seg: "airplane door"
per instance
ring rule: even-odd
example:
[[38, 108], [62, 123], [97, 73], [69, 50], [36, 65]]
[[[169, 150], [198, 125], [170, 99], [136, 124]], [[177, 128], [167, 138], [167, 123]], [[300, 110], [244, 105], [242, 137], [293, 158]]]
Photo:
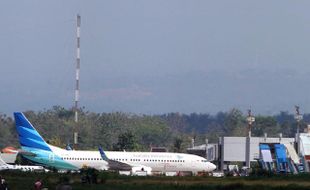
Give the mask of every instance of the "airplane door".
[[54, 163], [55, 159], [55, 155], [52, 153], [53, 154], [49, 154], [49, 161], [50, 163]]

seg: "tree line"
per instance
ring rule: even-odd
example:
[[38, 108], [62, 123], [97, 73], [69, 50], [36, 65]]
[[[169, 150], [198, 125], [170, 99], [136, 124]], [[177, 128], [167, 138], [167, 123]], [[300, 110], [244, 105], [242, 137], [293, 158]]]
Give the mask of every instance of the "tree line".
[[[241, 111], [237, 109], [232, 109], [226, 112], [220, 112], [214, 115], [203, 113], [194, 113], [188, 114], [172, 113], [157, 115], [143, 115], [119, 112], [107, 113], [97, 113], [86, 111], [82, 109], [79, 110], [79, 121], [76, 125], [74, 121], [74, 113], [72, 109], [67, 109], [60, 106], [55, 106], [49, 109], [42, 111], [25, 111], [24, 113], [28, 119], [34, 126], [48, 143], [65, 148], [67, 144], [72, 144], [74, 129], [79, 132], [79, 139], [78, 149], [90, 149], [97, 150], [98, 146], [102, 146], [105, 150], [124, 150], [149, 151], [151, 147], [166, 147], [171, 151], [181, 152], [186, 150], [190, 146], [192, 137], [197, 144], [204, 143], [206, 138], [212, 143], [216, 143], [219, 136], [245, 136], [247, 131], [246, 115]], [[263, 136], [265, 132], [271, 137], [282, 133], [284, 137], [294, 137], [296, 131], [297, 125], [293, 114], [283, 111], [278, 114], [270, 116], [256, 115], [256, 119], [252, 127], [252, 136]], [[18, 138], [13, 117], [4, 114], [0, 114], [0, 149], [9, 146], [19, 147]], [[304, 114], [304, 118], [300, 124], [302, 132], [310, 121], [310, 114]]]

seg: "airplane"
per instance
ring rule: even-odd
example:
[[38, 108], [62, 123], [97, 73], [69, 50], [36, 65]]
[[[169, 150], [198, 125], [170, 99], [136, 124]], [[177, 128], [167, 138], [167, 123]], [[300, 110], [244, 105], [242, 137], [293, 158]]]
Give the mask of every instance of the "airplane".
[[135, 152], [113, 151], [103, 151], [100, 147], [98, 151], [67, 150], [49, 144], [45, 141], [24, 115], [22, 112], [15, 112], [14, 115], [16, 125], [16, 129], [19, 137], [19, 141], [23, 152], [22, 156], [34, 163], [62, 170], [78, 170], [85, 167], [90, 167], [99, 170], [130, 171], [132, 175], [138, 174], [140, 171], [145, 172], [150, 175], [154, 172], [160, 172], [164, 173], [169, 172], [191, 172], [195, 173], [202, 172], [211, 172], [217, 168], [213, 163], [209, 162], [204, 158], [196, 155], [181, 153], [159, 152]]
[[42, 166], [23, 165], [15, 165], [7, 164], [1, 157], [0, 155], [0, 171], [3, 170], [13, 170], [30, 171], [49, 171]]

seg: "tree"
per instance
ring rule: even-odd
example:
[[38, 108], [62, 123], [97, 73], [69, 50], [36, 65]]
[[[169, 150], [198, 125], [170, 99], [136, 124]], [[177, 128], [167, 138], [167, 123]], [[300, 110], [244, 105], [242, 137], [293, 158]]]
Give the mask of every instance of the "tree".
[[252, 132], [253, 136], [264, 136], [264, 133], [266, 133], [270, 136], [274, 136], [278, 134], [276, 133], [279, 133], [280, 129], [278, 124], [277, 123], [275, 118], [270, 116], [256, 116], [255, 122], [253, 124]]
[[175, 152], [181, 152], [183, 140], [181, 139], [183, 138], [177, 137], [174, 139], [173, 150]]
[[130, 131], [119, 135], [118, 137], [118, 141], [117, 144], [115, 144], [113, 148], [115, 148], [113, 149], [119, 151], [126, 150], [135, 150], [135, 149], [137, 146], [137, 142], [135, 137]]
[[238, 135], [239, 136], [244, 136], [245, 134], [245, 129], [246, 123], [241, 111], [235, 108], [233, 109], [227, 113], [226, 112], [226, 117], [225, 117], [223, 129], [224, 131], [224, 135], [229, 135], [234, 136]]

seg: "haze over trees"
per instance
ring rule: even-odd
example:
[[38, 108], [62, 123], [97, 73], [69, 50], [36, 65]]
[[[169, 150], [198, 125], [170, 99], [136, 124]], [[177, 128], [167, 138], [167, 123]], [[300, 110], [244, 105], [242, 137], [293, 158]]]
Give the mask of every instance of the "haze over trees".
[[[190, 147], [192, 138], [195, 138], [196, 144], [204, 143], [207, 137], [210, 143], [217, 143], [219, 136], [245, 136], [247, 127], [246, 116], [243, 112], [237, 109], [232, 109], [226, 112], [220, 112], [214, 115], [202, 113], [183, 114], [179, 113], [171, 113], [159, 115], [140, 115], [129, 113], [116, 112], [112, 113], [97, 113], [81, 110], [78, 125], [74, 121], [74, 114], [72, 110], [58, 106], [54, 106], [53, 108], [37, 112], [31, 111], [24, 112], [30, 121], [48, 143], [58, 146], [63, 147], [72, 142], [73, 130], [75, 126], [78, 129], [80, 138], [78, 148], [81, 149], [90, 149], [97, 150], [98, 146], [102, 146], [106, 150], [149, 151], [151, 147], [167, 147], [170, 151], [181, 152]], [[252, 132], [252, 136], [263, 136], [265, 132], [270, 136], [278, 136], [279, 132], [285, 137], [294, 137], [296, 129], [296, 122], [293, 115], [286, 112], [280, 112], [279, 114], [271, 116], [256, 115], [256, 120], [253, 125]], [[18, 139], [13, 118], [4, 114], [0, 114], [0, 148], [8, 146], [19, 147]], [[306, 123], [310, 123], [310, 114], [304, 114], [304, 119], [301, 124], [301, 131], [306, 127]]]

